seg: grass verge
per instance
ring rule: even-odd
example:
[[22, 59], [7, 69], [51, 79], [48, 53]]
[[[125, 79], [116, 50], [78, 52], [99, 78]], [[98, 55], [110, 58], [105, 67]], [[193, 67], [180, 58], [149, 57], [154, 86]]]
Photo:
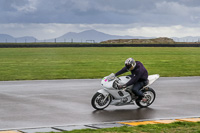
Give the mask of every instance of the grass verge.
[[179, 76], [200, 76], [200, 48], [186, 48], [188, 47], [174, 48], [158, 47], [154, 48], [150, 47], [126, 47], [104, 48], [100, 48], [89, 47], [85, 48], [0, 48], [0, 81], [15, 80], [32, 80], [55, 79], [70, 79], [93, 78], [101, 78], [113, 72], [114, 73], [121, 69], [124, 65], [124, 61], [129, 57], [133, 57], [135, 60], [139, 60], [145, 65], [149, 72], [149, 74], [155, 74], [157, 73], [164, 77]]
[[[99, 129], [84, 129], [80, 130], [66, 131], [61, 132], [64, 133], [200, 133], [200, 122], [173, 122], [175, 123], [167, 124], [155, 124], [141, 125], [133, 127], [127, 126], [111, 128]], [[51, 133], [53, 133], [52, 131]]]

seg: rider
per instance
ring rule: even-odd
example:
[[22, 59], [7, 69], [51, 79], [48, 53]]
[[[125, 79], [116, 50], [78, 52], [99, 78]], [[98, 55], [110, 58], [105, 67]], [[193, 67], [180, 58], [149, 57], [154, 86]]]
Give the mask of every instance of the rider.
[[129, 71], [131, 72], [131, 80], [125, 84], [123, 85], [119, 85], [119, 89], [126, 88], [127, 86], [134, 85], [132, 89], [133, 93], [137, 95], [138, 96], [137, 100], [143, 100], [141, 101], [146, 102], [146, 98], [145, 100], [144, 95], [140, 89], [148, 84], [148, 72], [144, 66], [140, 61], [136, 61], [132, 58], [128, 58], [125, 62], [125, 67], [124, 67], [119, 71], [116, 73], [115, 72], [115, 76], [117, 76]]

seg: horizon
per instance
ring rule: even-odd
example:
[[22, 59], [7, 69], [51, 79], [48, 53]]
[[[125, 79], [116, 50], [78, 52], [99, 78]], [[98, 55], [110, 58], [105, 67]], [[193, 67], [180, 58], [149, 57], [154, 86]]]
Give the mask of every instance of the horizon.
[[[64, 36], [72, 34], [74, 34], [78, 35], [84, 32], [88, 33], [92, 31], [97, 33], [104, 34], [107, 36], [116, 36], [115, 38], [111, 38], [106, 40], [101, 40], [103, 41], [119, 39], [150, 39], [161, 38], [165, 38], [161, 36], [159, 37], [153, 37], [137, 36], [122, 36], [107, 34], [94, 29], [88, 29], [90, 30], [86, 30], [79, 32], [68, 32], [58, 37], [55, 37], [47, 39], [37, 39], [36, 37], [32, 36], [27, 36], [15, 37], [11, 35], [7, 34], [0, 34], [1, 35], [5, 35], [11, 36], [15, 40], [7, 40], [7, 38], [3, 38], [6, 40], [1, 40], [1, 36], [0, 37], [0, 42], [9, 42], [9, 41], [17, 43], [24, 42], [55, 42], [73, 42], [73, 38], [68, 38], [68, 41], [67, 41], [65, 37], [62, 36]], [[187, 36], [183, 37], [166, 37], [172, 39], [176, 42], [199, 42], [200, 38], [200, 36]], [[79, 41], [77, 42], [86, 42], [90, 40], [84, 40], [84, 38], [79, 38]], [[91, 40], [95, 42], [96, 42], [95, 40]], [[100, 41], [96, 41], [98, 42], [100, 42]], [[61, 38], [63, 39], [58, 39]], [[123, 38], [124, 37], [126, 38]]]

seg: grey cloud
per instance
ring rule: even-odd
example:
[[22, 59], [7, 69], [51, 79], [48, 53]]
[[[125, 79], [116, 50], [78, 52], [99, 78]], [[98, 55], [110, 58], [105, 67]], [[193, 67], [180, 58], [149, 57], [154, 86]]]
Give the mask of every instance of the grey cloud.
[[200, 0], [137, 0], [83, 0], [24, 0], [0, 0], [0, 23], [66, 23], [79, 24], [83, 23], [88, 24], [121, 24], [140, 23], [165, 25], [178, 24], [191, 24], [199, 23], [200, 17], [199, 18], [200, 10]]

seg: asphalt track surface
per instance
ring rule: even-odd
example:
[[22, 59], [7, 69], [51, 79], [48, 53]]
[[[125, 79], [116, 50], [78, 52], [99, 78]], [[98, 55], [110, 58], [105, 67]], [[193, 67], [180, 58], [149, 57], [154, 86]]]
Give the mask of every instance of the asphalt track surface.
[[200, 77], [162, 77], [150, 86], [156, 91], [157, 96], [155, 101], [149, 108], [140, 108], [136, 105], [116, 106], [110, 106], [104, 110], [100, 111], [95, 111], [91, 105], [91, 99], [95, 92], [102, 88], [100, 84], [101, 79], [90, 79], [68, 80], [47, 80], [25, 81], [0, 81], [0, 130], [4, 130], [28, 128], [60, 126], [73, 125], [88, 124], [92, 124], [104, 122], [137, 120], [150, 119], [158, 119], [182, 117], [193, 117], [200, 116]]

